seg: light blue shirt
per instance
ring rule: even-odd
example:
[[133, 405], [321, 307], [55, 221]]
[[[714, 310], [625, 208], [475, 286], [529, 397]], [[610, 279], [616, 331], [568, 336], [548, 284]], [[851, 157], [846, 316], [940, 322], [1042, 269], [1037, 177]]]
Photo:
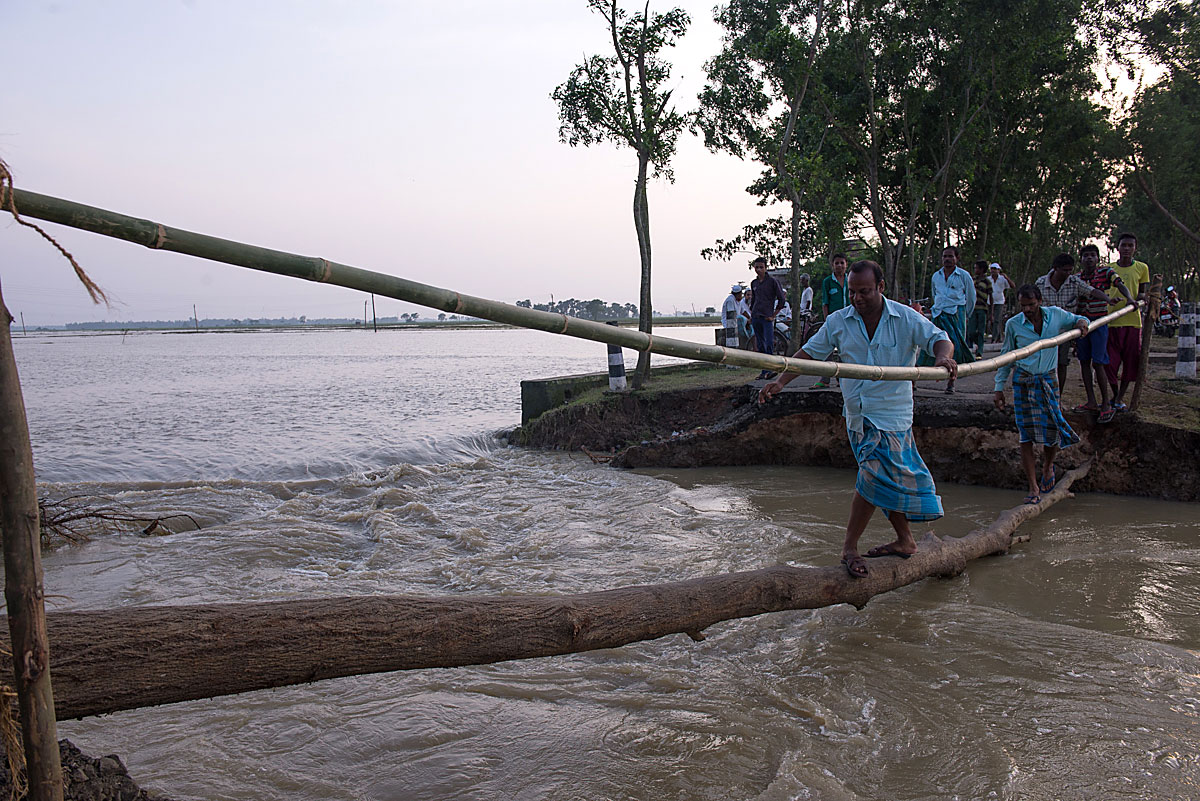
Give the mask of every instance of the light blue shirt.
[[[1042, 305], [1041, 309], [1043, 316], [1043, 329], [1041, 334], [1037, 333], [1032, 324], [1022, 312], [1007, 320], [1002, 352], [1005, 353], [1063, 333], [1075, 327], [1079, 321], [1088, 322], [1086, 318], [1074, 314], [1059, 307]], [[1058, 347], [1047, 347], [1016, 362], [1016, 366], [1024, 372], [1037, 375], [1057, 370]], [[1009, 364], [998, 369], [995, 379], [995, 391], [1003, 391], [1014, 366]]]
[[[825, 360], [836, 347], [844, 362], [863, 365], [913, 367], [921, 350], [932, 353], [935, 342], [949, 340], [947, 335], [915, 310], [885, 298], [883, 312], [873, 338], [868, 338], [864, 320], [852, 305], [829, 315], [822, 327], [802, 348], [813, 359]], [[882, 431], [905, 431], [913, 425], [912, 381], [862, 380], [843, 378], [841, 382], [847, 428], [861, 434], [864, 418]]]
[[947, 280], [944, 270], [940, 268], [932, 276], [932, 292], [933, 302], [930, 314], [934, 317], [946, 312], [953, 314], [960, 308], [965, 306], [969, 315], [974, 308], [976, 300], [976, 292], [973, 278], [960, 267], [956, 267]]

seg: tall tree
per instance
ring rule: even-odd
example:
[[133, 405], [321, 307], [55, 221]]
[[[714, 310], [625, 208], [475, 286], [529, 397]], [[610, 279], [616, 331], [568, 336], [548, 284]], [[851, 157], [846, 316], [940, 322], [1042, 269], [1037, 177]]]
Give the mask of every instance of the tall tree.
[[[746, 190], [761, 198], [760, 204], [783, 201], [790, 204], [790, 215], [745, 228], [741, 234], [702, 251], [702, 255], [728, 258], [749, 246], [776, 263], [787, 262], [791, 272], [791, 304], [799, 309], [799, 275], [804, 257], [823, 253], [827, 258], [839, 246], [851, 210], [853, 194], [848, 155], [839, 139], [829, 136], [824, 120], [804, 103], [832, 0], [733, 0], [726, 6], [718, 7], [714, 19], [726, 30], [722, 51], [706, 65], [709, 82], [701, 94], [697, 125], [710, 149], [729, 152], [741, 158], [749, 157], [766, 166], [761, 177]], [[792, 315], [793, 342], [800, 316]]]
[[1126, 183], [1130, 191], [1140, 191], [1155, 210], [1194, 246], [1200, 245], [1200, 193], [1194, 180], [1200, 160], [1196, 144], [1200, 129], [1200, 11], [1194, 3], [1177, 1], [1165, 4], [1139, 22], [1133, 40], [1140, 55], [1161, 67], [1165, 72], [1160, 80], [1139, 90], [1122, 127], [1125, 134], [1127, 174]]
[[[651, 164], [654, 176], [674, 180], [670, 164], [679, 134], [687, 125], [687, 116], [677, 112], [670, 103], [672, 91], [666, 87], [671, 73], [671, 65], [660, 56], [665, 48], [672, 47], [685, 32], [691, 18], [678, 7], [663, 14], [651, 13], [648, 0], [640, 13], [631, 14], [618, 6], [617, 0], [588, 0], [588, 6], [606, 21], [611, 37], [612, 55], [591, 55], [573, 70], [567, 81], [556, 88], [551, 96], [559, 104], [560, 139], [572, 146], [609, 142], [634, 149], [637, 155], [638, 169], [633, 198], [633, 216], [641, 264], [639, 330], [649, 334], [652, 330], [653, 310], [651, 298], [651, 245], [647, 185]], [[650, 353], [640, 352], [633, 382], [634, 389], [642, 387], [649, 373]]]

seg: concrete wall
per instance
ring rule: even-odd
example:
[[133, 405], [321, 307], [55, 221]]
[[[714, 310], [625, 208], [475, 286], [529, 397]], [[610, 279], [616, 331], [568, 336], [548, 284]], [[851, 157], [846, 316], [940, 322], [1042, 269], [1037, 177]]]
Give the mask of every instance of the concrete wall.
[[[571, 401], [581, 393], [594, 388], [608, 386], [608, 372], [603, 372], [566, 376], [525, 380], [521, 381], [522, 426], [546, 412]], [[707, 363], [687, 363], [683, 364], [652, 368], [652, 373], [656, 375], [684, 372], [708, 367]]]

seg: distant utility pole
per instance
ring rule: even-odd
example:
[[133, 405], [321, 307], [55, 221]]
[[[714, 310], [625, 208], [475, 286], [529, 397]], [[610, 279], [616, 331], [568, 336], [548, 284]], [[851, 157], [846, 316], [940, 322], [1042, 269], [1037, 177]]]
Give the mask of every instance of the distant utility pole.
[[198, 317], [195, 304], [193, 304], [193, 312], [194, 326], [197, 333], [198, 331]]
[[24, 319], [23, 316], [23, 312], [20, 312], [20, 316], [21, 320], [23, 336], [27, 336]]
[[364, 329], [367, 324], [367, 305], [368, 301], [364, 300], [364, 314], [363, 321]]
[[371, 295], [371, 307], [373, 326], [374, 331], [376, 334], [378, 329], [377, 324], [377, 319], [375, 305], [375, 300], [373, 292]]

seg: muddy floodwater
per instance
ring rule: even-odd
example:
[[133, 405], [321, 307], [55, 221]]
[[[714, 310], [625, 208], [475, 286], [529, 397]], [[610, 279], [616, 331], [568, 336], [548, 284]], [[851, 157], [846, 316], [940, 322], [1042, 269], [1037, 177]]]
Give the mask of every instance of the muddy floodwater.
[[[1007, 555], [975, 561], [957, 578], [927, 580], [873, 600], [862, 612], [843, 606], [721, 623], [700, 643], [676, 636], [613, 650], [488, 666], [363, 676], [59, 723], [59, 731], [91, 754], [119, 753], [139, 783], [177, 799], [1161, 799], [1200, 799], [1200, 505], [1079, 494], [1021, 529], [1033, 538]], [[531, 332], [495, 330], [16, 337], [15, 344], [43, 491], [58, 495], [99, 494], [152, 516], [186, 512], [201, 528], [156, 538], [121, 532], [45, 555], [46, 590], [53, 610], [345, 595], [565, 593], [672, 580], [777, 564], [835, 565], [853, 483], [853, 471], [792, 467], [618, 471], [582, 456], [507, 448], [492, 433], [520, 422], [519, 379], [606, 369], [604, 346]], [[939, 534], [963, 534], [1021, 501], [1021, 492], [939, 484], [948, 515], [932, 527]], [[884, 541], [890, 529], [878, 515], [863, 542]], [[710, 328], [673, 330], [678, 337], [708, 342]]]

